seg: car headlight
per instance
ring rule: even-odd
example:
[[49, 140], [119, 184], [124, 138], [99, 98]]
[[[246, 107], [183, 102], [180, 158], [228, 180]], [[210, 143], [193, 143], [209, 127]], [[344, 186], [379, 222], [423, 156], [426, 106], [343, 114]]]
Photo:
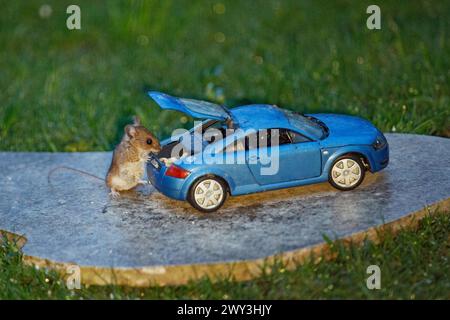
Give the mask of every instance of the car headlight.
[[374, 149], [378, 150], [384, 148], [386, 146], [387, 142], [387, 141], [383, 134], [380, 133], [377, 137], [372, 145], [373, 145]]

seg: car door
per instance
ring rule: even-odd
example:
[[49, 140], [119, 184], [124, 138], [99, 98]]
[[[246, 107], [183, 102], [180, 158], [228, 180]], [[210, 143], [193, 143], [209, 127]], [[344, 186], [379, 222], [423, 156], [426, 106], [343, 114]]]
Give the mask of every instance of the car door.
[[[263, 185], [267, 185], [292, 181], [297, 180], [303, 180], [320, 176], [321, 172], [321, 156], [319, 142], [311, 140], [298, 133], [284, 129], [268, 129], [269, 136], [266, 139], [266, 145], [264, 142], [262, 131], [258, 132], [256, 137], [257, 145], [251, 142], [252, 137], [247, 141], [246, 152], [246, 160], [249, 168], [258, 184]], [[272, 138], [274, 130], [278, 130], [280, 138], [278, 144], [272, 145]]]

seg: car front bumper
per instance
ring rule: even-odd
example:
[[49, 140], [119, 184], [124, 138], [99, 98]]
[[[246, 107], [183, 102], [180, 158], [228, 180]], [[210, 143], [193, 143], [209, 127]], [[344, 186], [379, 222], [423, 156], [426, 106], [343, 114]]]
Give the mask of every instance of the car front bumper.
[[372, 154], [371, 168], [371, 172], [375, 172], [379, 171], [383, 169], [388, 166], [389, 160], [389, 145], [387, 142], [386, 145], [382, 148], [378, 150], [373, 150]]

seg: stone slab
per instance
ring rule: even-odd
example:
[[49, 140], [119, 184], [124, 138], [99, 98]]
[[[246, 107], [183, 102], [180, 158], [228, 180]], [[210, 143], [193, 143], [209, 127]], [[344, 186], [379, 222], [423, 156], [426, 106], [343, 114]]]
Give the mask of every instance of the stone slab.
[[380, 173], [367, 175], [364, 183], [356, 190], [349, 192], [339, 192], [326, 183], [230, 198], [218, 213], [202, 214], [192, 209], [188, 203], [168, 199], [149, 185], [124, 194], [118, 199], [110, 199], [106, 187], [99, 181], [68, 171], [58, 171], [53, 176], [51, 186], [47, 182], [47, 175], [50, 169], [60, 165], [70, 166], [102, 176], [106, 173], [111, 157], [110, 152], [68, 153], [18, 153], [0, 152], [0, 229], [26, 236], [28, 241], [23, 250], [26, 255], [87, 266], [112, 267], [133, 267], [226, 262], [260, 258], [321, 243], [324, 235], [334, 238], [344, 237], [400, 218], [450, 197], [450, 139], [417, 135], [387, 134], [391, 152], [391, 161], [387, 169]]

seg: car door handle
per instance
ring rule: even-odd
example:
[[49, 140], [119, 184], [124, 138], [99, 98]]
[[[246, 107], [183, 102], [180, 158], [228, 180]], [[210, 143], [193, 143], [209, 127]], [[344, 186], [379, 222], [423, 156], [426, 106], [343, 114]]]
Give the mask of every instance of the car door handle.
[[260, 159], [259, 156], [253, 155], [255, 156], [251, 156], [250, 155], [249, 160], [259, 160]]

